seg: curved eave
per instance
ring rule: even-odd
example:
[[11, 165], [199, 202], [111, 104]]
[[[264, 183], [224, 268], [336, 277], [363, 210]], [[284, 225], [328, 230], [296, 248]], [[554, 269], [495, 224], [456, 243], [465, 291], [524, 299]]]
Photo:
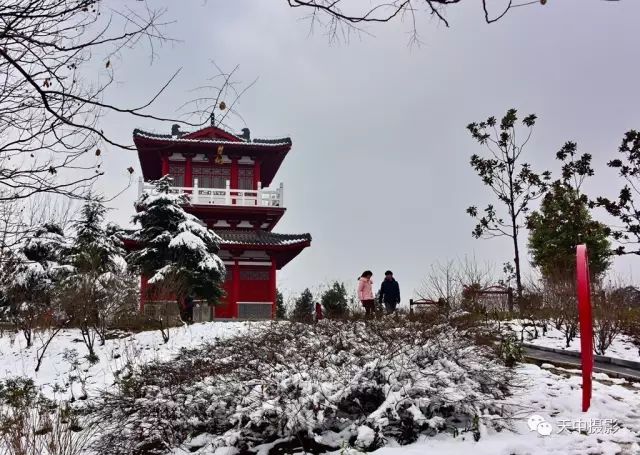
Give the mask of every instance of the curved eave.
[[279, 271], [292, 260], [300, 254], [303, 250], [311, 245], [311, 240], [305, 240], [305, 241], [287, 244], [286, 245], [256, 244], [228, 243], [222, 242], [219, 248], [231, 251], [266, 251], [276, 260], [276, 267]]
[[197, 154], [201, 153], [214, 157], [219, 145], [223, 146], [225, 155], [237, 157], [250, 156], [261, 159], [261, 181], [264, 187], [268, 187], [271, 183], [292, 145], [290, 139], [284, 139], [280, 142], [276, 141], [254, 142], [214, 140], [185, 139], [179, 138], [156, 138], [134, 133], [133, 139], [136, 146], [143, 173], [144, 180], [154, 180], [161, 177], [161, 156], [166, 153], [192, 153]]
[[[303, 249], [311, 246], [311, 239], [298, 242], [294, 242], [283, 245], [261, 244], [253, 243], [227, 242], [223, 240], [219, 243], [220, 250], [235, 251], [266, 251], [276, 260], [276, 267], [279, 271], [292, 260], [301, 253]], [[123, 239], [124, 246], [127, 251], [132, 251], [139, 248], [139, 244], [135, 240], [128, 238]]]

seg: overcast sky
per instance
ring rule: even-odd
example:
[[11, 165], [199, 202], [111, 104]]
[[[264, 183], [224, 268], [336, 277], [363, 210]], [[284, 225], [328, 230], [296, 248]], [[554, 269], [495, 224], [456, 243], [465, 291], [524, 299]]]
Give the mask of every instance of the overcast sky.
[[[478, 240], [471, 237], [474, 222], [464, 211], [469, 204], [484, 206], [493, 199], [468, 164], [470, 155], [482, 151], [464, 128], [469, 122], [503, 114], [510, 107], [540, 116], [525, 157], [537, 169], [558, 170], [554, 154], [566, 140], [577, 140], [580, 152], [592, 153], [598, 174], [586, 186], [590, 194], [614, 195], [620, 183], [605, 163], [615, 155], [624, 131], [640, 127], [638, 96], [639, 44], [637, 22], [640, 12], [640, 1], [550, 0], [547, 5], [518, 8], [493, 25], [484, 23], [480, 2], [468, 1], [448, 9], [449, 29], [426, 15], [420, 15], [421, 47], [408, 46], [407, 24], [399, 22], [366, 28], [372, 34], [353, 38], [348, 42], [330, 43], [322, 28], [311, 33], [303, 11], [290, 9], [284, 0], [223, 0], [166, 2], [167, 18], [175, 21], [166, 32], [180, 41], [158, 49], [152, 65], [144, 48], [126, 53], [114, 64], [119, 85], [110, 93], [118, 102], [136, 104], [159, 87], [179, 67], [183, 73], [153, 107], [154, 114], [172, 116], [183, 102], [194, 97], [191, 91], [215, 72], [211, 60], [228, 69], [240, 64], [239, 78], [248, 83], [259, 77], [257, 84], [243, 96], [238, 107], [254, 137], [291, 136], [294, 145], [273, 183], [284, 182], [287, 213], [274, 231], [286, 233], [311, 232], [313, 244], [279, 273], [279, 286], [294, 292], [335, 279], [352, 284], [364, 269], [372, 269], [376, 284], [389, 267], [401, 284], [405, 304], [433, 262], [475, 255], [477, 260], [501, 264], [513, 256], [508, 239]], [[132, 165], [140, 176], [137, 154], [118, 150], [105, 150], [105, 177], [100, 183], [101, 190], [115, 194], [129, 182], [125, 168]], [[168, 133], [171, 125], [158, 122], [106, 117], [104, 127], [129, 143], [134, 127]], [[135, 184], [113, 202], [112, 218], [125, 225], [130, 219], [137, 190]], [[640, 266], [640, 258], [615, 259], [615, 271], [627, 277]], [[236, 120], [237, 132], [246, 125]]]

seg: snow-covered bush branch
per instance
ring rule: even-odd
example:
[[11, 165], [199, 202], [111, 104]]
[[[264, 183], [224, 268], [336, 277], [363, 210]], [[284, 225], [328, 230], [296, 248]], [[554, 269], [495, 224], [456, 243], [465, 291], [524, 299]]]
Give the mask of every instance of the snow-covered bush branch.
[[316, 325], [277, 323], [259, 329], [251, 334], [194, 350], [185, 350], [173, 361], [146, 365], [121, 382], [119, 393], [105, 395], [96, 405], [96, 416], [105, 426], [96, 447], [99, 454], [168, 453], [173, 447], [181, 446], [195, 453], [213, 453], [217, 448], [228, 447], [244, 453], [287, 447], [337, 449], [345, 442], [369, 451], [391, 440], [406, 445], [421, 436], [448, 431], [455, 435], [468, 430], [479, 438], [481, 425], [502, 413], [492, 402], [508, 394], [513, 380], [513, 372], [499, 361], [491, 345], [477, 345], [474, 328], [463, 329], [438, 321], [431, 324], [399, 318], [368, 322], [325, 321]]

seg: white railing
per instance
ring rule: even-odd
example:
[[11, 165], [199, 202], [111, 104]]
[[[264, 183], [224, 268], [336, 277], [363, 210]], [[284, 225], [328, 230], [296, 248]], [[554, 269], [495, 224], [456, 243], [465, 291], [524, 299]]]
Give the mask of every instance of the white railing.
[[[175, 194], [186, 194], [191, 204], [198, 205], [245, 206], [272, 207], [284, 207], [283, 200], [284, 191], [282, 182], [276, 190], [263, 189], [258, 181], [258, 190], [247, 190], [231, 189], [229, 181], [227, 179], [225, 188], [200, 188], [195, 178], [193, 187], [172, 187], [171, 192]], [[154, 188], [152, 184], [144, 182], [140, 178], [139, 185], [139, 196], [144, 191], [153, 191]]]

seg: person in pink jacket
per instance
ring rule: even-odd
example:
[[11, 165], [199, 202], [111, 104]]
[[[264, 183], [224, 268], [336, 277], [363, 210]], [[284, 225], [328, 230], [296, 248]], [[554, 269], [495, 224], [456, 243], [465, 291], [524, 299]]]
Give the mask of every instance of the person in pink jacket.
[[366, 315], [369, 316], [373, 315], [375, 310], [375, 304], [373, 291], [372, 272], [367, 269], [361, 276], [358, 281], [358, 285], [357, 290], [358, 298], [361, 302], [365, 309]]

